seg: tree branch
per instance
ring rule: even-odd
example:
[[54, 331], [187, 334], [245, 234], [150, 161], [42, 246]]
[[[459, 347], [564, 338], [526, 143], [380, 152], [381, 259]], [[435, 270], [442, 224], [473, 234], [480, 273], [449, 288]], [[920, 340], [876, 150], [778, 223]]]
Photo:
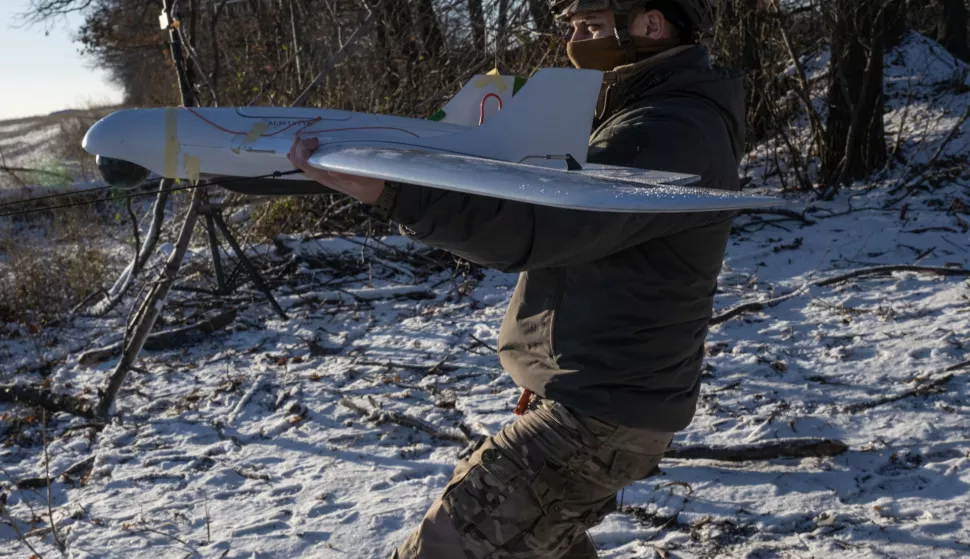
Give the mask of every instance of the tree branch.
[[941, 372], [952, 374], [947, 374], [929, 383], [921, 384], [915, 388], [907, 390], [895, 395], [881, 397], [868, 402], [864, 402], [848, 405], [844, 407], [845, 412], [855, 413], [911, 397], [927, 395], [941, 392], [944, 385], [945, 385], [956, 376], [953, 372], [964, 368], [970, 367], [970, 360], [948, 367]]
[[[226, 327], [236, 320], [237, 312], [235, 308], [208, 319], [186, 327], [159, 332], [149, 336], [144, 345], [144, 349], [151, 350], [163, 350], [186, 346], [198, 341], [200, 335], [214, 333]], [[124, 345], [122, 341], [103, 348], [87, 351], [79, 357], [78, 362], [82, 365], [91, 365], [108, 359], [117, 355], [122, 352]]]
[[911, 272], [926, 273], [948, 276], [970, 276], [970, 270], [958, 268], [936, 267], [930, 267], [910, 265], [888, 265], [862, 269], [831, 278], [817, 281], [810, 285], [819, 287], [835, 285], [851, 279], [881, 275], [905, 271]]
[[299, 107], [304, 105], [312, 91], [321, 83], [330, 72], [346, 58], [349, 53], [350, 49], [361, 37], [369, 31], [375, 20], [380, 6], [382, 2], [378, 2], [374, 7], [361, 25], [354, 32], [340, 48], [340, 49], [329, 58], [325, 64], [323, 69], [304, 90], [291, 105], [293, 107]]
[[791, 293], [767, 300], [744, 303], [712, 317], [710, 324], [717, 325], [748, 312], [755, 312], [777, 305], [802, 293], [811, 287], [823, 287], [835, 285], [852, 279], [889, 274], [895, 272], [911, 272], [937, 274], [937, 275], [970, 277], [970, 270], [960, 268], [932, 267], [909, 265], [887, 265], [857, 270], [841, 275], [809, 283]]
[[50, 390], [26, 385], [0, 386], [0, 403], [23, 404], [41, 407], [52, 412], [64, 412], [88, 419], [96, 419], [92, 403], [66, 394], [55, 393]]
[[422, 420], [402, 413], [377, 409], [369, 410], [345, 396], [338, 403], [357, 413], [366, 420], [378, 423], [390, 422], [424, 432], [439, 440], [464, 444], [470, 443], [470, 439], [460, 431], [446, 430], [440, 429], [432, 424]]
[[769, 460], [783, 458], [829, 457], [840, 455], [848, 450], [848, 446], [840, 441], [827, 439], [805, 438], [803, 439], [789, 439], [735, 446], [701, 445], [682, 447], [669, 449], [665, 454], [665, 458], [671, 459], [692, 460], [700, 459], [735, 462], [762, 460]]

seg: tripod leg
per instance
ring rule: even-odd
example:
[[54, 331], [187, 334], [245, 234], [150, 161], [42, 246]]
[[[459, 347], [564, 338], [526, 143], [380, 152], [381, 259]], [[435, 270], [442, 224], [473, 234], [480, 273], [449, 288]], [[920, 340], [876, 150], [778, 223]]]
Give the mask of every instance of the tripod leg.
[[236, 241], [219, 213], [216, 213], [212, 216], [214, 221], [234, 251], [242, 265], [246, 269], [257, 288], [264, 294], [278, 315], [285, 320], [289, 318], [285, 312], [276, 301], [268, 287]]
[[212, 256], [219, 293], [222, 295], [226, 295], [230, 293], [227, 284], [221, 260], [221, 251], [216, 234], [216, 229], [211, 209], [204, 213], [210, 249]]

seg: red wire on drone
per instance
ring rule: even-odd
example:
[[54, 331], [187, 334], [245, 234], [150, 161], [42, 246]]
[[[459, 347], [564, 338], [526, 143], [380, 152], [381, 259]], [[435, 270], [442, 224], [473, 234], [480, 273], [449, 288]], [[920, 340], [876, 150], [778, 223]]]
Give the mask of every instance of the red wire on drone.
[[500, 112], [503, 107], [503, 103], [501, 97], [494, 93], [489, 93], [483, 97], [480, 106], [480, 120], [479, 125], [484, 124], [485, 115], [484, 113], [486, 100], [487, 101], [490, 97], [494, 97], [498, 103], [498, 108]]
[[[315, 117], [305, 124], [302, 120], [293, 123], [281, 129], [269, 134], [263, 134], [259, 137], [273, 137], [297, 125], [304, 124], [304, 126], [294, 135], [299, 136], [309, 134], [315, 134], [333, 132], [363, 130], [390, 130], [397, 131], [409, 134], [415, 137], [421, 137], [416, 134], [405, 129], [394, 127], [373, 126], [355, 127], [338, 128], [322, 130], [313, 130], [307, 131], [308, 128], [321, 121], [323, 117]], [[191, 108], [187, 107], [182, 107], [195, 116], [218, 130], [235, 135], [241, 135], [246, 136], [248, 132], [233, 131], [223, 127], [207, 118]]]

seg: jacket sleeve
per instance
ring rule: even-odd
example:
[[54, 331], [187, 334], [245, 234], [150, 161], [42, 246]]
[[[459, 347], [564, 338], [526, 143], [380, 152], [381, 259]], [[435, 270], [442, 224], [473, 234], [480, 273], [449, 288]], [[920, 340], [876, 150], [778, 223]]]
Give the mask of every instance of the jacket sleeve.
[[[503, 271], [516, 272], [534, 269], [583, 264], [602, 258], [647, 241], [731, 218], [732, 212], [669, 213], [663, 214], [631, 214], [596, 212], [556, 208], [412, 185], [402, 185], [392, 218], [408, 229], [411, 236], [431, 246], [444, 249], [481, 265]], [[595, 139], [591, 147], [591, 160], [601, 163], [697, 174], [703, 174], [696, 162], [701, 158], [692, 146], [689, 155], [683, 147], [691, 144], [685, 141], [665, 141], [655, 132], [666, 129], [683, 139], [697, 134], [685, 134], [683, 127], [688, 123], [664, 122], [662, 127], [641, 122], [636, 125], [617, 127], [605, 137]], [[596, 155], [604, 142], [610, 147]]]

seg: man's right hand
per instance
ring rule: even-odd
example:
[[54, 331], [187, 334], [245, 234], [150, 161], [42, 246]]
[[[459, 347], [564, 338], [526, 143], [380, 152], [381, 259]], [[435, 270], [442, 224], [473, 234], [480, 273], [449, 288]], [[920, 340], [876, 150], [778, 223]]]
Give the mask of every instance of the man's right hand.
[[296, 137], [286, 158], [309, 178], [317, 182], [354, 198], [367, 205], [373, 205], [378, 199], [383, 191], [385, 184], [384, 180], [327, 171], [316, 168], [309, 164], [309, 159], [319, 147], [319, 140], [315, 137], [304, 138]]

